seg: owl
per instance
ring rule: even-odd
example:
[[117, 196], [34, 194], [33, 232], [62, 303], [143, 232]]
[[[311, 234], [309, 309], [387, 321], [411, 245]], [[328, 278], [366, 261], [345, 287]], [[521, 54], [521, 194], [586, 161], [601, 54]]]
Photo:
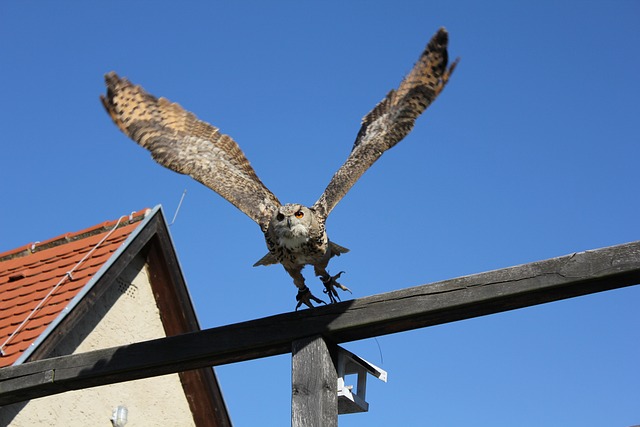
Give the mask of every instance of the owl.
[[200, 120], [177, 104], [162, 98], [157, 98], [113, 72], [105, 75], [107, 91], [101, 98], [102, 103], [116, 125], [130, 138], [149, 151], [154, 160], [173, 171], [190, 176], [219, 194], [247, 215], [259, 225], [264, 235], [268, 251], [254, 266], [281, 264], [292, 278], [297, 291], [295, 308], [326, 302], [312, 294], [301, 272], [306, 265], [311, 265], [324, 286], [323, 290], [332, 304], [340, 300], [338, 290], [351, 292], [348, 288], [337, 281], [343, 272], [331, 276], [327, 270], [331, 258], [346, 253], [348, 249], [331, 241], [326, 232], [325, 225], [328, 215], [366, 170], [387, 150], [394, 146], [410, 132], [418, 116], [436, 99], [447, 83], [458, 61], [454, 61], [448, 68], [448, 32], [442, 27], [430, 40], [414, 67], [395, 90], [391, 90], [364, 118], [348, 158], [334, 175], [323, 193], [314, 205], [284, 204], [262, 183], [237, 143], [230, 136], [221, 133], [217, 127]]

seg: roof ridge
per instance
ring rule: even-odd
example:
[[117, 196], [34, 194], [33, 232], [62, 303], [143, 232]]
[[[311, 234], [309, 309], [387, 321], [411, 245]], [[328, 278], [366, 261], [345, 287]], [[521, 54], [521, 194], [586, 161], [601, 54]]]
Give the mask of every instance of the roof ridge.
[[117, 223], [119, 228], [138, 222], [145, 218], [150, 211], [149, 207], [129, 214], [129, 220], [118, 224], [118, 222], [124, 215], [115, 220], [109, 221], [75, 232], [66, 233], [44, 241], [45, 242], [36, 242], [27, 244], [0, 254], [0, 262], [7, 261], [29, 255], [41, 251], [83, 239], [89, 237], [104, 233], [111, 230]]

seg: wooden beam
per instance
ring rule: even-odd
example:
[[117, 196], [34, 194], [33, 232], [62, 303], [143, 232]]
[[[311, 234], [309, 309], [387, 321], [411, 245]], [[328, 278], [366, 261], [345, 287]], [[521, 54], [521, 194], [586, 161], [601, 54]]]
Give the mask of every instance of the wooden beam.
[[317, 336], [293, 341], [292, 349], [292, 427], [337, 427], [338, 419], [337, 373], [326, 342], [321, 336]]
[[204, 330], [197, 332], [80, 354], [48, 359], [0, 369], [0, 405], [7, 404], [66, 391], [160, 375], [198, 368], [260, 358], [290, 352], [292, 342], [307, 337], [318, 335], [328, 338], [336, 344], [445, 323], [628, 286], [640, 283], [640, 241], [478, 274], [320, 307]]

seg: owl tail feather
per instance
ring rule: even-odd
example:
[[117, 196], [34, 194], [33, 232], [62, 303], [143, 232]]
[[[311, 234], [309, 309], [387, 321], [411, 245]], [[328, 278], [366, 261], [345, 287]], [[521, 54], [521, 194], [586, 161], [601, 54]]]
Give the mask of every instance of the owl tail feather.
[[333, 256], [340, 256], [341, 254], [349, 252], [349, 249], [330, 241], [329, 243], [332, 255]]
[[271, 265], [279, 263], [278, 262], [274, 255], [269, 252], [254, 264], [253, 267], [262, 266], [266, 266]]

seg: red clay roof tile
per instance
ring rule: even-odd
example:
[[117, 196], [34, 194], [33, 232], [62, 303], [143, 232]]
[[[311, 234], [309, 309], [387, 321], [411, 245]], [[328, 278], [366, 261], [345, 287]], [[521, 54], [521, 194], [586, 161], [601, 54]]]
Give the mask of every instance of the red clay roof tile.
[[[3, 352], [0, 356], [0, 368], [13, 364], [61, 313], [68, 304], [100, 269], [133, 231], [138, 227], [147, 210], [145, 209], [123, 218], [119, 225], [117, 220], [107, 222], [73, 233], [68, 233], [41, 242], [31, 243], [0, 254], [0, 348]], [[117, 223], [119, 228], [113, 230]], [[107, 236], [106, 240], [96, 247]]]

